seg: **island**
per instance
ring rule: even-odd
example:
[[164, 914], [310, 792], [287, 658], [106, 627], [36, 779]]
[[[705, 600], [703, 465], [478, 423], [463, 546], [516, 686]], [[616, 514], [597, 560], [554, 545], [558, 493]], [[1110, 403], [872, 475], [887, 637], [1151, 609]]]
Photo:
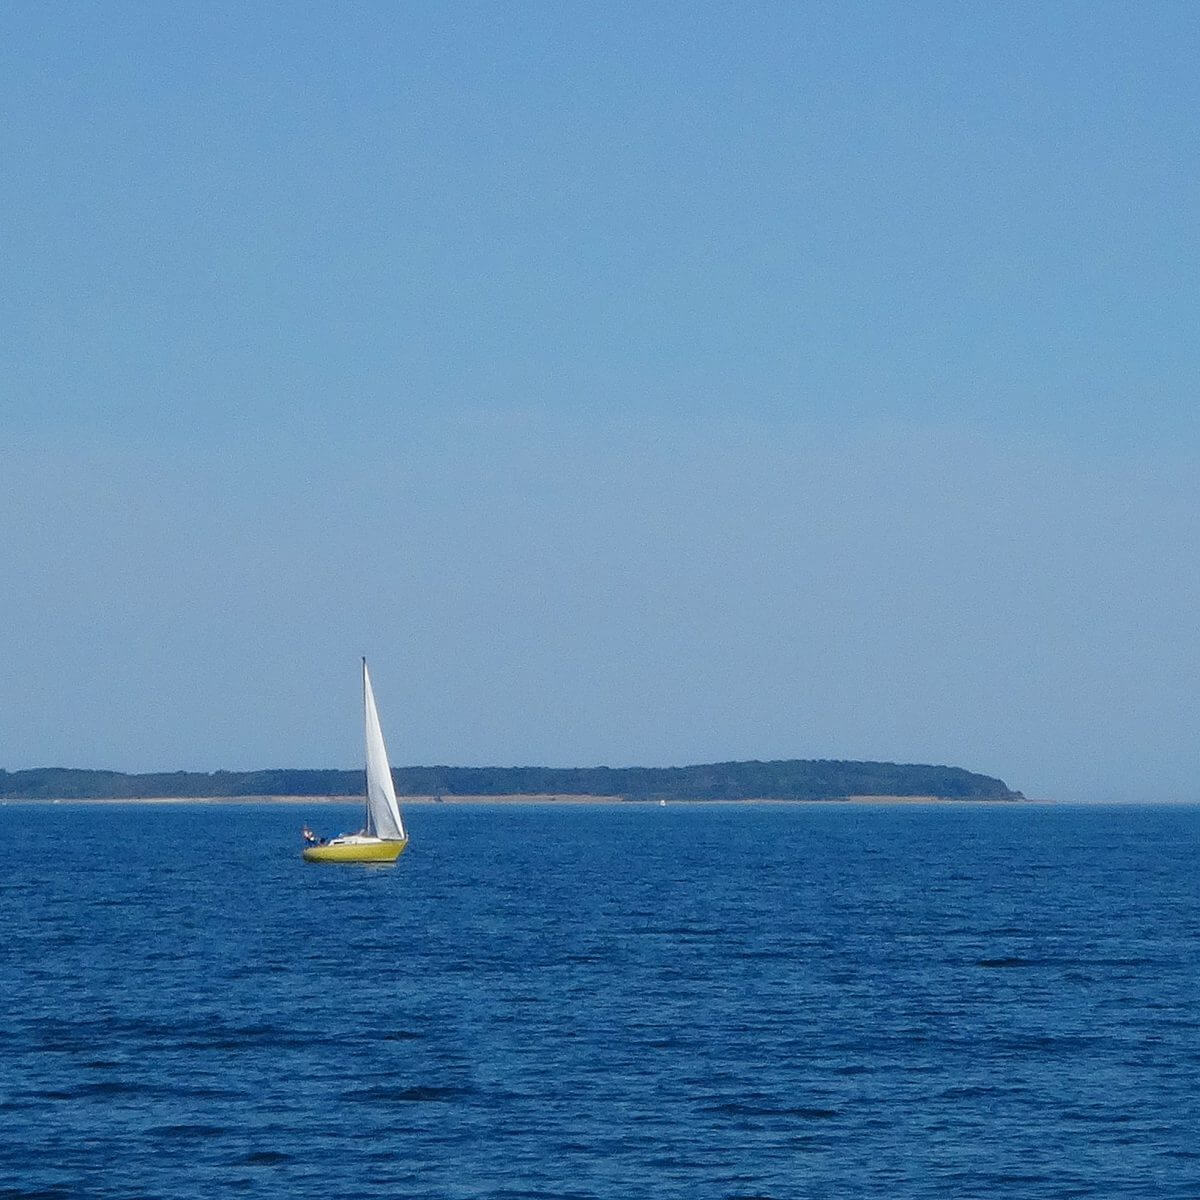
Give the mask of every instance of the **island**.
[[[727, 762], [676, 767], [403, 767], [392, 769], [397, 794], [408, 798], [587, 798], [632, 801], [738, 801], [755, 800], [828, 801], [853, 799], [1024, 800], [1000, 779], [951, 766], [863, 761], [792, 759], [788, 760]], [[302, 769], [131, 774], [110, 771], [69, 768], [35, 768], [9, 772], [0, 768], [0, 799], [125, 800], [153, 799], [351, 798], [363, 795], [362, 770]]]

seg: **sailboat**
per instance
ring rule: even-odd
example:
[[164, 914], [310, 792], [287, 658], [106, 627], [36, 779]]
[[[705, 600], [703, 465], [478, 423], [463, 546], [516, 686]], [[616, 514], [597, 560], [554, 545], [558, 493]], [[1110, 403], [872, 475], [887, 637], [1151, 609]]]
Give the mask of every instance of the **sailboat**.
[[[306, 847], [302, 853], [305, 860], [311, 862], [392, 862], [404, 851], [408, 840], [399, 809], [366, 661], [362, 659], [366, 761], [365, 827], [360, 833], [342, 835]], [[306, 840], [313, 837], [305, 830]]]

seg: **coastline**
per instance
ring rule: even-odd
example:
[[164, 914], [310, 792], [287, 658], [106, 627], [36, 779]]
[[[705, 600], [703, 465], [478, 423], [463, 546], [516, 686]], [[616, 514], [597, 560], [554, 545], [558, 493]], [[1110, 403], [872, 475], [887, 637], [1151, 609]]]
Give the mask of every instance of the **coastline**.
[[[243, 796], [159, 797], [1, 797], [0, 805], [82, 805], [95, 806], [128, 805], [258, 805], [305, 806], [362, 805], [360, 796], [247, 795]], [[1038, 803], [1021, 797], [998, 797], [880, 796], [870, 795], [813, 799], [766, 797], [727, 799], [667, 799], [666, 805], [705, 805], [728, 806], [763, 805], [815, 805], [846, 804], [888, 806], [923, 805], [958, 805], [962, 806], [1003, 805]], [[510, 794], [506, 795], [488, 795], [398, 796], [401, 807], [435, 805], [483, 806], [492, 805], [506, 806], [527, 805], [554, 806], [607, 805], [660, 807], [658, 798], [627, 798], [617, 795]]]

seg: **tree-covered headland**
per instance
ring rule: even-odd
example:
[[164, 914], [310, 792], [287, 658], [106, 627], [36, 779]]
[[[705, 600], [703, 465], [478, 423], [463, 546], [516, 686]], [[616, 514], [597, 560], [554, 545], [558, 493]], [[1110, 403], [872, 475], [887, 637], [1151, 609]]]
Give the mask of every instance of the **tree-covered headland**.
[[[999, 779], [950, 766], [828, 760], [780, 760], [719, 763], [665, 768], [450, 767], [446, 766], [392, 768], [396, 789], [401, 796], [568, 796], [589, 795], [634, 800], [735, 800], [744, 799], [831, 800], [857, 796], [929, 797], [982, 800], [1023, 798]], [[70, 768], [40, 768], [10, 772], [0, 769], [0, 799], [56, 799], [230, 798], [264, 796], [357, 796], [363, 793], [363, 771], [278, 769], [243, 772], [185, 772], [137, 774]]]

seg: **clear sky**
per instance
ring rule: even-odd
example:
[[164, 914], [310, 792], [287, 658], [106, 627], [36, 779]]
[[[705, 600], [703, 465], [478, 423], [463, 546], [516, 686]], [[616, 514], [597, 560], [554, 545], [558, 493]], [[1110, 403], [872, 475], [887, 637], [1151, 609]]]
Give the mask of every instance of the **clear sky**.
[[1200, 8], [1192, 4], [722, 4], [15, 4], [0, 13], [0, 767], [67, 765], [135, 770], [357, 765], [361, 760], [357, 656], [368, 655], [395, 763], [664, 765], [739, 758], [872, 758], [966, 765], [1045, 798], [1200, 798], [1199, 653]]

